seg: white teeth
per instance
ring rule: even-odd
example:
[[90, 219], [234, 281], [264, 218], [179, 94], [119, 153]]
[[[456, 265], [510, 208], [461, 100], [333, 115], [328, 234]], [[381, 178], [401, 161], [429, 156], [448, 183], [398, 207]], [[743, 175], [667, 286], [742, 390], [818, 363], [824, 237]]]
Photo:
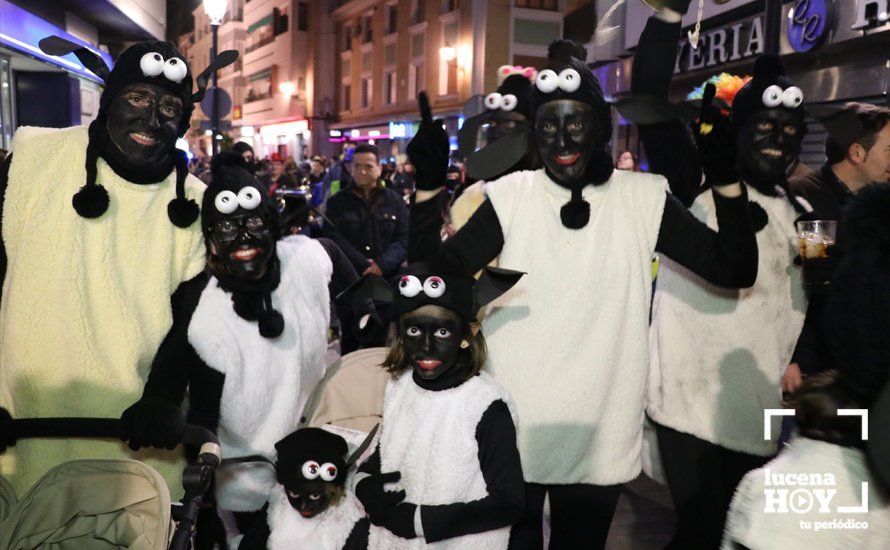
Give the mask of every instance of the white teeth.
[[762, 149], [761, 152], [763, 154], [770, 157], [777, 158], [781, 156], [781, 151], [777, 149], [773, 149], [772, 148], [768, 149]]

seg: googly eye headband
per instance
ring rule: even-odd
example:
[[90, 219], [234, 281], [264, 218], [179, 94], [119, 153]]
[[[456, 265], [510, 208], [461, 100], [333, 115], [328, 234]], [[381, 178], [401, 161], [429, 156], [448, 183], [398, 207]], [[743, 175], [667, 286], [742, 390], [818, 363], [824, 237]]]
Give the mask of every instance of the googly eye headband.
[[515, 285], [525, 273], [499, 268], [485, 268], [478, 281], [467, 274], [460, 267], [441, 262], [413, 263], [391, 284], [380, 277], [371, 275], [364, 277], [341, 294], [337, 299], [349, 299], [355, 303], [369, 299], [392, 303], [394, 318], [427, 305], [435, 305], [453, 311], [465, 319], [474, 321], [479, 310]]
[[349, 445], [343, 437], [326, 429], [320, 428], [302, 428], [290, 434], [275, 444], [277, 455], [275, 466], [279, 482], [286, 486], [315, 481], [327, 482], [342, 485], [345, 481], [347, 472], [370, 446], [373, 442], [379, 426], [375, 426], [359, 445], [350, 453]]
[[205, 191], [201, 207], [202, 225], [206, 231], [222, 218], [239, 212], [246, 213], [256, 213], [270, 220], [275, 233], [278, 229], [278, 218], [274, 202], [267, 196], [263, 187], [248, 170], [242, 156], [235, 151], [223, 151], [214, 157], [211, 167], [212, 178], [209, 186]]

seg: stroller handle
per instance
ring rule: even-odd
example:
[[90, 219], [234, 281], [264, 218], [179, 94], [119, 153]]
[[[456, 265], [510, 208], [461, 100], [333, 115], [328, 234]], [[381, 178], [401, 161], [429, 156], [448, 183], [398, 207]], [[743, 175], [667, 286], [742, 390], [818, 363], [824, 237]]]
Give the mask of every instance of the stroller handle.
[[[59, 418], [41, 418], [13, 419], [5, 409], [0, 409], [0, 449], [13, 445], [20, 439], [44, 437], [77, 438], [108, 438], [125, 440], [120, 419], [79, 417]], [[202, 426], [187, 424], [183, 432], [181, 442], [184, 444], [199, 447], [209, 443], [219, 446], [217, 435]]]

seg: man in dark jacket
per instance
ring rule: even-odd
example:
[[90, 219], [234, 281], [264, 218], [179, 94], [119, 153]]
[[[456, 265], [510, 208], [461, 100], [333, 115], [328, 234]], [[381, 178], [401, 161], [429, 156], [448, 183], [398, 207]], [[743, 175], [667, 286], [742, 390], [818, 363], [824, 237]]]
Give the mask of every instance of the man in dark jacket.
[[[829, 131], [826, 147], [827, 162], [821, 169], [789, 182], [791, 191], [807, 200], [813, 206], [816, 218], [841, 221], [844, 205], [860, 190], [872, 184], [890, 182], [890, 109], [862, 103], [849, 103], [839, 111], [822, 119]], [[823, 324], [826, 297], [822, 295], [811, 295], [804, 326], [791, 364], [783, 384], [785, 390], [793, 391], [801, 384], [801, 374], [814, 374], [830, 367]], [[845, 230], [838, 228], [839, 239], [843, 239]]]
[[[354, 183], [339, 193], [330, 197], [326, 206], [326, 219], [323, 234], [332, 240], [341, 248], [360, 274], [374, 274], [389, 278], [395, 276], [407, 256], [409, 222], [408, 209], [402, 197], [393, 191], [384, 187], [380, 180], [381, 169], [377, 147], [364, 144], [355, 148], [351, 169]], [[342, 318], [344, 330], [340, 352], [346, 354], [356, 344], [347, 328], [353, 324]], [[385, 324], [387, 311], [385, 307], [379, 307], [378, 312]]]

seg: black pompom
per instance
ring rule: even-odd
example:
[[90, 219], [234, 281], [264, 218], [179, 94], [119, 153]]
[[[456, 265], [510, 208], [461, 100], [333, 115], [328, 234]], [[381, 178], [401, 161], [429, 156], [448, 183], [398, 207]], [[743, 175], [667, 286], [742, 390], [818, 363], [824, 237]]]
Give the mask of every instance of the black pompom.
[[584, 46], [571, 40], [560, 39], [550, 43], [548, 47], [548, 60], [552, 62], [559, 61], [567, 64], [573, 56], [582, 62], [586, 62], [587, 56], [587, 51]]
[[760, 79], [764, 78], [774, 80], [778, 77], [786, 74], [784, 65], [778, 56], [773, 54], [763, 54], [756, 59], [753, 71], [754, 78]]
[[97, 218], [107, 211], [109, 204], [109, 196], [106, 189], [101, 185], [95, 184], [93, 185], [84, 185], [73, 197], [72, 202], [74, 208], [79, 215], [85, 218]]
[[269, 310], [260, 314], [258, 321], [259, 331], [262, 336], [266, 338], [276, 338], [282, 334], [284, 327], [284, 319], [280, 312], [273, 310]]
[[768, 214], [756, 201], [749, 201], [749, 209], [752, 221], [752, 225], [755, 233], [760, 231], [765, 228], [768, 222]]
[[191, 199], [177, 198], [172, 200], [168, 204], [168, 216], [173, 224], [181, 228], [186, 228], [193, 224], [198, 218], [200, 211], [196, 202]]
[[578, 201], [572, 200], [561, 207], [560, 214], [562, 224], [566, 227], [572, 229], [580, 229], [586, 226], [589, 221], [590, 215], [590, 204], [583, 200]]

